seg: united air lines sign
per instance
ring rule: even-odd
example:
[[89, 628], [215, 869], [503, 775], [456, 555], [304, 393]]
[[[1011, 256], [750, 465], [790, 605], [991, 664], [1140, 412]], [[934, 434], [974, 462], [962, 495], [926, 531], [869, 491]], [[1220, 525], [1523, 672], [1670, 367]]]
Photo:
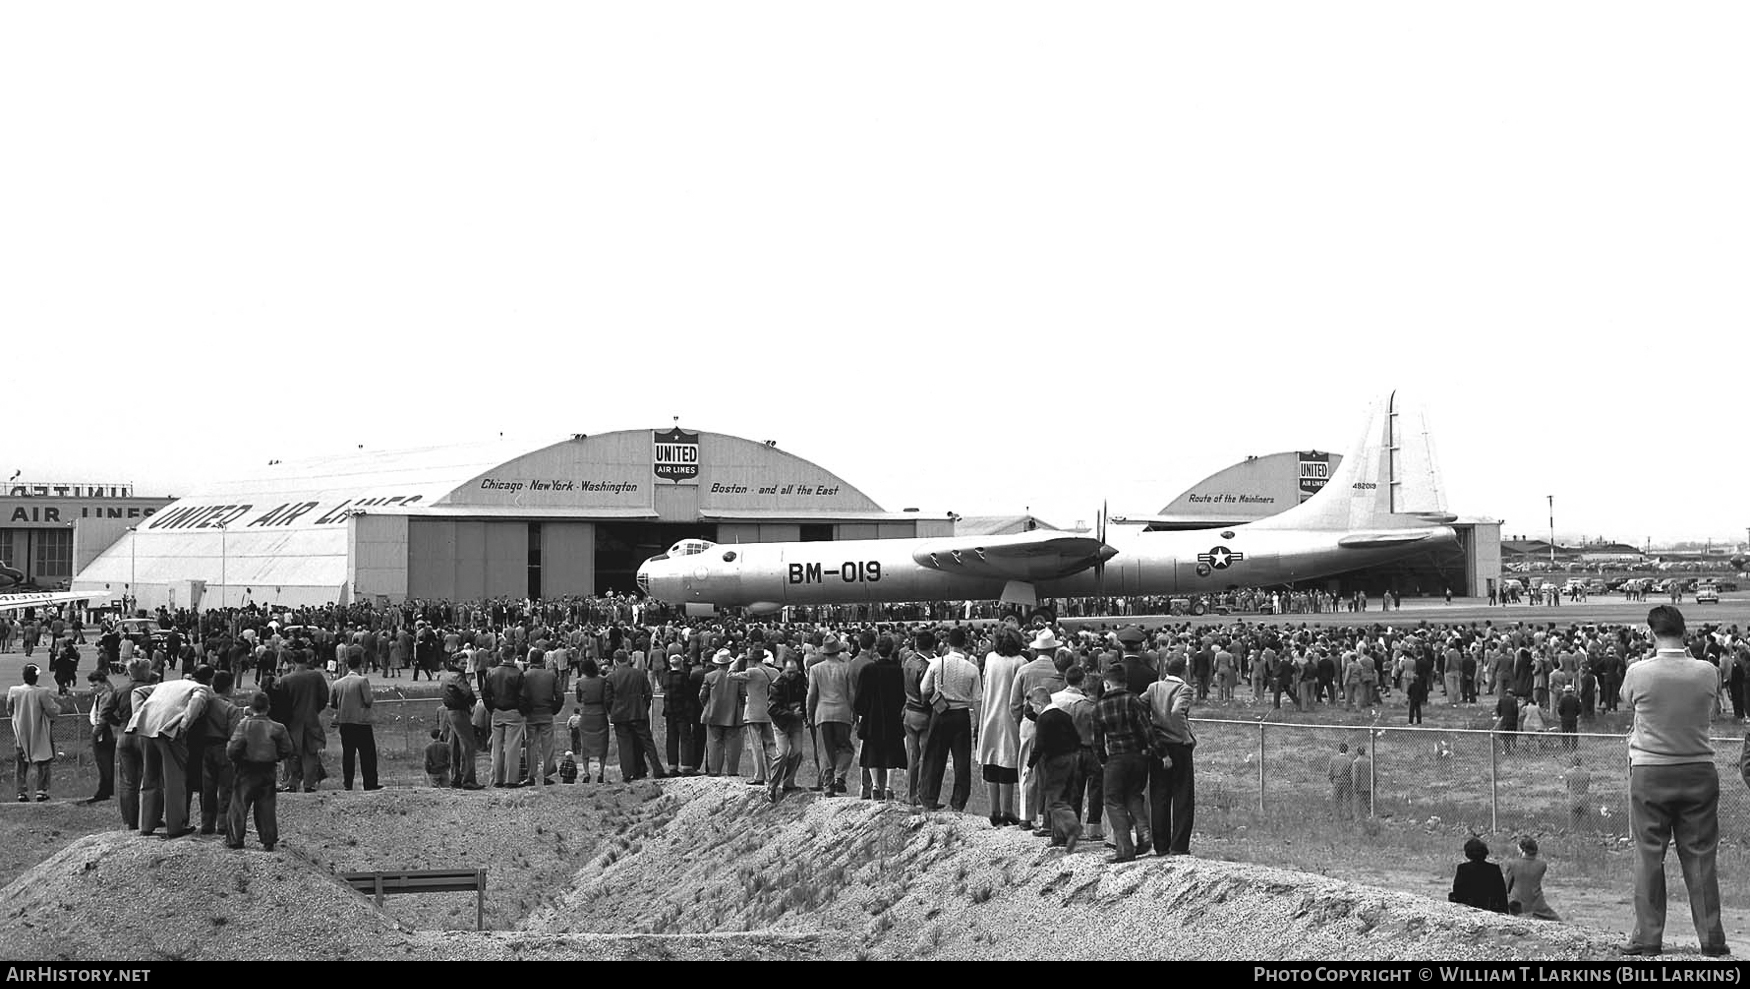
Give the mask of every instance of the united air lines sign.
[[653, 468], [655, 476], [679, 483], [696, 482], [699, 474], [699, 434], [685, 432], [677, 428], [664, 432], [654, 433], [654, 447]]
[[1314, 451], [1300, 451], [1297, 455], [1298, 460], [1300, 501], [1304, 502], [1321, 491], [1329, 479], [1333, 466], [1331, 454]]

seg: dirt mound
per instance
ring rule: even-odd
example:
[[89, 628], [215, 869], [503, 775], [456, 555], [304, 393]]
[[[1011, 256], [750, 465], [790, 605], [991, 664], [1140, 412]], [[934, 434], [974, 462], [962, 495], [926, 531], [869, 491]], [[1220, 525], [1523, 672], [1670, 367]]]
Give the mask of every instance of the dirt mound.
[[231, 851], [215, 840], [188, 838], [170, 841], [119, 830], [81, 837], [13, 881], [0, 895], [0, 956], [43, 960], [340, 959], [395, 954], [411, 942], [408, 932], [329, 875], [328, 870], [289, 852]]
[[1117, 867], [1103, 863], [1110, 850], [1095, 845], [1068, 856], [1027, 835], [958, 815], [912, 815], [898, 805], [795, 796], [773, 808], [758, 790], [707, 779], [667, 783], [670, 795], [683, 800], [673, 818], [626, 848], [610, 847], [592, 861], [557, 905], [533, 913], [522, 927], [531, 932], [705, 933], [761, 930], [836, 933], [853, 954], [869, 957], [1243, 959], [1574, 959], [1606, 956], [1615, 942], [1601, 932], [1490, 915], [1418, 896], [1243, 863], [1148, 858]]
[[[372, 792], [327, 792], [281, 795], [277, 803], [282, 844], [336, 872], [400, 869], [486, 869], [485, 921], [488, 929], [507, 930], [569, 887], [573, 875], [604, 847], [630, 845], [648, 817], [665, 818], [669, 810], [656, 783], [643, 782], [629, 785], [574, 785], [476, 792], [395, 787]], [[476, 904], [473, 892], [388, 897], [383, 910], [396, 920], [415, 930], [475, 930]]]

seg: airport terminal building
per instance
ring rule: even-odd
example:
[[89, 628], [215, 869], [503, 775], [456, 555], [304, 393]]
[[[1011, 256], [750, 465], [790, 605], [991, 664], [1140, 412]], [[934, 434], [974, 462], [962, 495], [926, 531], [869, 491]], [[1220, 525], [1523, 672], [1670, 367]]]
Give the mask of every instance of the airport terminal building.
[[[137, 495], [131, 483], [14, 480], [0, 489], [0, 563], [21, 574], [25, 587], [51, 589], [67, 587], [74, 576], [130, 527], [140, 525], [175, 499]], [[123, 588], [118, 584], [116, 590], [119, 598]]]
[[556, 597], [633, 591], [637, 565], [683, 538], [698, 537], [722, 543], [915, 537], [951, 534], [949, 517], [888, 511], [831, 471], [768, 444], [722, 434], [672, 429], [580, 435], [531, 450], [500, 442], [388, 452], [366, 452], [302, 462], [281, 462], [172, 501], [107, 548], [72, 582], [75, 591], [132, 585], [141, 608], [259, 604], [318, 605], [331, 602]]

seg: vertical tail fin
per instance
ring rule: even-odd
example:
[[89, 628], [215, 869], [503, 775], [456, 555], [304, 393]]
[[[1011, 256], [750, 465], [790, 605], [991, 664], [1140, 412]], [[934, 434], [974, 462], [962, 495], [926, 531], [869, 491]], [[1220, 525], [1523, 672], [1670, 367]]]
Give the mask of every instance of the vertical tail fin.
[[1444, 519], [1444, 503], [1438, 489], [1438, 477], [1424, 419], [1420, 434], [1405, 439], [1395, 391], [1374, 403], [1361, 436], [1343, 458], [1324, 488], [1305, 502], [1282, 513], [1251, 524], [1255, 529], [1314, 529], [1353, 530], [1419, 526]]

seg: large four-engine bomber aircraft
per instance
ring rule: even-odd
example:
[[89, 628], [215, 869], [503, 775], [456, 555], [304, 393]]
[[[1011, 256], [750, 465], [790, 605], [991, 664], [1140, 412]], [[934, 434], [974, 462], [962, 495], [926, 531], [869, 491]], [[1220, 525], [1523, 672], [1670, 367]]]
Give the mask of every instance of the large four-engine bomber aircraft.
[[[1281, 514], [1221, 530], [1151, 531], [1115, 526], [1109, 542], [1104, 513], [1097, 533], [1045, 530], [1011, 535], [725, 545], [686, 539], [640, 566], [636, 582], [651, 597], [702, 615], [730, 606], [767, 614], [785, 606], [945, 600], [994, 600], [1032, 607], [1042, 598], [1089, 596], [1190, 595], [1303, 581], [1369, 567], [1456, 544], [1432, 469], [1407, 477], [1395, 400], [1391, 395], [1376, 407], [1360, 440], [1319, 493]], [[1400, 509], [1417, 503], [1419, 512]]]

